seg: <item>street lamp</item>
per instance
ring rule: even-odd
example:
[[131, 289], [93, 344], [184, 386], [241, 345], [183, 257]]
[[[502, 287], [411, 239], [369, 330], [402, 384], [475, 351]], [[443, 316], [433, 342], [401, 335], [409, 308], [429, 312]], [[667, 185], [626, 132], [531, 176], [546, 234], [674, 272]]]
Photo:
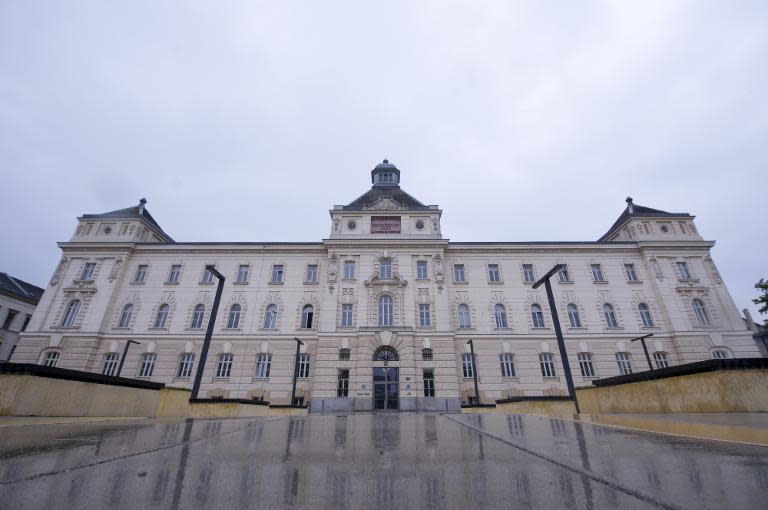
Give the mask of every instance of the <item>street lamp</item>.
[[139, 345], [141, 343], [140, 342], [132, 340], [127, 340], [118, 368], [116, 376], [119, 377], [121, 373], [123, 366], [130, 344], [135, 344]]
[[296, 350], [294, 372], [292, 385], [291, 400], [291, 407], [295, 406], [295, 401], [296, 385], [297, 381], [299, 364], [300, 348], [305, 343], [296, 337], [293, 338], [297, 341]]
[[649, 355], [645, 339], [649, 337], [654, 336], [654, 333], [651, 333], [635, 338], [631, 340], [631, 342], [640, 341], [642, 345], [650, 370], [654, 370], [651, 359]]
[[470, 347], [471, 360], [472, 364], [474, 385], [475, 393], [475, 405], [479, 405], [480, 401], [478, 385], [477, 374], [477, 370], [475, 360], [475, 356], [473, 344], [473, 339], [468, 339], [467, 343]]
[[221, 273], [216, 270], [214, 265], [206, 265], [206, 270], [213, 274], [219, 280], [205, 336], [203, 346], [198, 364], [190, 400], [197, 400], [198, 394], [209, 349], [214, 326], [217, 315], [225, 281], [225, 277]]
[[578, 403], [565, 345], [560, 325], [550, 281], [551, 276], [560, 271], [564, 266], [564, 264], [557, 264], [534, 284], [532, 288], [536, 289], [543, 283], [545, 286], [550, 310], [552, 317], [559, 350], [562, 361], [567, 386], [570, 398], [574, 401], [576, 413], [580, 415], [580, 408]]

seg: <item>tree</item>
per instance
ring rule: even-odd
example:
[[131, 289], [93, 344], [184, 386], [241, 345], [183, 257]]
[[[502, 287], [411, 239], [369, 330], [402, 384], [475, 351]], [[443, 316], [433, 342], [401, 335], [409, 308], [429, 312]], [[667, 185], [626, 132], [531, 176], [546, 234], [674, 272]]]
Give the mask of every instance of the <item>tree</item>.
[[753, 303], [761, 306], [758, 311], [762, 314], [768, 313], [768, 281], [766, 281], [762, 277], [761, 280], [755, 284], [755, 288], [759, 290], [762, 294], [757, 298], [753, 299]]

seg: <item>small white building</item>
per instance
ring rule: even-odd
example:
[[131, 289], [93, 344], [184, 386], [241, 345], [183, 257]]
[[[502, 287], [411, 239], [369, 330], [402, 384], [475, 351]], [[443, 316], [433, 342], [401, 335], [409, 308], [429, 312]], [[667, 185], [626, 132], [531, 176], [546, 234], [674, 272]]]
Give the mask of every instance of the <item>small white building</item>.
[[35, 308], [44, 291], [43, 289], [5, 273], [0, 272], [0, 362], [9, 361], [15, 351], [19, 337], [19, 333], [25, 331], [30, 321]]
[[386, 160], [371, 172], [372, 188], [348, 205], [332, 207], [330, 238], [304, 243], [174, 242], [141, 204], [104, 214], [82, 215], [71, 240], [59, 244], [63, 254], [13, 360], [114, 374], [127, 339], [141, 343], [130, 347], [121, 375], [191, 388], [218, 281], [204, 267], [211, 263], [227, 278], [200, 395], [263, 399], [278, 403], [289, 403], [298, 336], [304, 343], [299, 358], [297, 397], [315, 410], [426, 409], [454, 410], [473, 396], [473, 365], [467, 340], [474, 340], [480, 397], [483, 404], [511, 396], [567, 394], [545, 289], [531, 285], [558, 262], [566, 267], [551, 280], [576, 386], [591, 380], [649, 368], [640, 344], [629, 340], [653, 332], [648, 344], [656, 367], [720, 357], [754, 357], [760, 354], [709, 254], [714, 242], [703, 240], [688, 213], [670, 213], [636, 205], [631, 200], [616, 222], [600, 240], [577, 242], [451, 242], [441, 236], [439, 206], [423, 204], [400, 188], [400, 171]]

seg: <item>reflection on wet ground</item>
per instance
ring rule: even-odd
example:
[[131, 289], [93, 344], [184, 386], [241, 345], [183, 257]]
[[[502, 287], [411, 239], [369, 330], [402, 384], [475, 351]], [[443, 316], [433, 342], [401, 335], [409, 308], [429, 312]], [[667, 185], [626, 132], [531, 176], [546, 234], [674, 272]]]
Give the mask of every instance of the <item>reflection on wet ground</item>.
[[768, 449], [642, 433], [527, 415], [354, 414], [349, 416], [317, 415], [302, 417], [208, 420], [154, 421], [44, 426], [4, 427], [0, 450], [0, 500], [6, 508], [275, 508], [475, 508], [479, 507], [594, 508], [763, 508], [768, 491]]

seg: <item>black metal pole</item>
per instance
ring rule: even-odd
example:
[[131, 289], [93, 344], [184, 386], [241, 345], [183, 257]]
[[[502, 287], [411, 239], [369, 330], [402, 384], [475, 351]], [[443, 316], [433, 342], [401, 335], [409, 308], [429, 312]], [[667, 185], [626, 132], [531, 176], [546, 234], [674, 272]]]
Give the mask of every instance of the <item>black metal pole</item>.
[[470, 346], [470, 351], [472, 363], [475, 394], [475, 405], [479, 405], [480, 401], [478, 384], [477, 375], [477, 370], [475, 358], [475, 354], [473, 344], [473, 340], [471, 339], [467, 342]]
[[637, 341], [637, 340], [641, 341], [641, 342], [649, 368], [652, 372], [654, 369], [647, 347], [645, 339], [655, 334], [651, 333], [646, 335], [631, 340], [631, 342]]
[[141, 343], [133, 340], [127, 340], [118, 368], [116, 375], [118, 377], [120, 376], [124, 363], [130, 344], [139, 344]]
[[225, 281], [225, 277], [215, 269], [214, 265], [207, 265], [206, 269], [219, 279], [215, 297], [207, 327], [203, 345], [196, 373], [190, 400], [197, 400], [198, 394], [209, 349], [212, 335]]
[[291, 401], [290, 405], [293, 406], [295, 405], [295, 396], [296, 388], [298, 373], [299, 362], [300, 350], [300, 346], [304, 344], [300, 339], [295, 337], [296, 342], [297, 340], [296, 350], [293, 379], [292, 384]]
[[570, 397], [574, 402], [576, 413], [580, 415], [580, 407], [576, 395], [575, 388], [562, 332], [560, 325], [550, 281], [550, 277], [560, 270], [564, 266], [561, 264], [557, 264], [552, 269], [533, 285], [534, 290], [543, 283], [545, 287], [556, 336], [561, 359], [566, 380], [567, 389]]

